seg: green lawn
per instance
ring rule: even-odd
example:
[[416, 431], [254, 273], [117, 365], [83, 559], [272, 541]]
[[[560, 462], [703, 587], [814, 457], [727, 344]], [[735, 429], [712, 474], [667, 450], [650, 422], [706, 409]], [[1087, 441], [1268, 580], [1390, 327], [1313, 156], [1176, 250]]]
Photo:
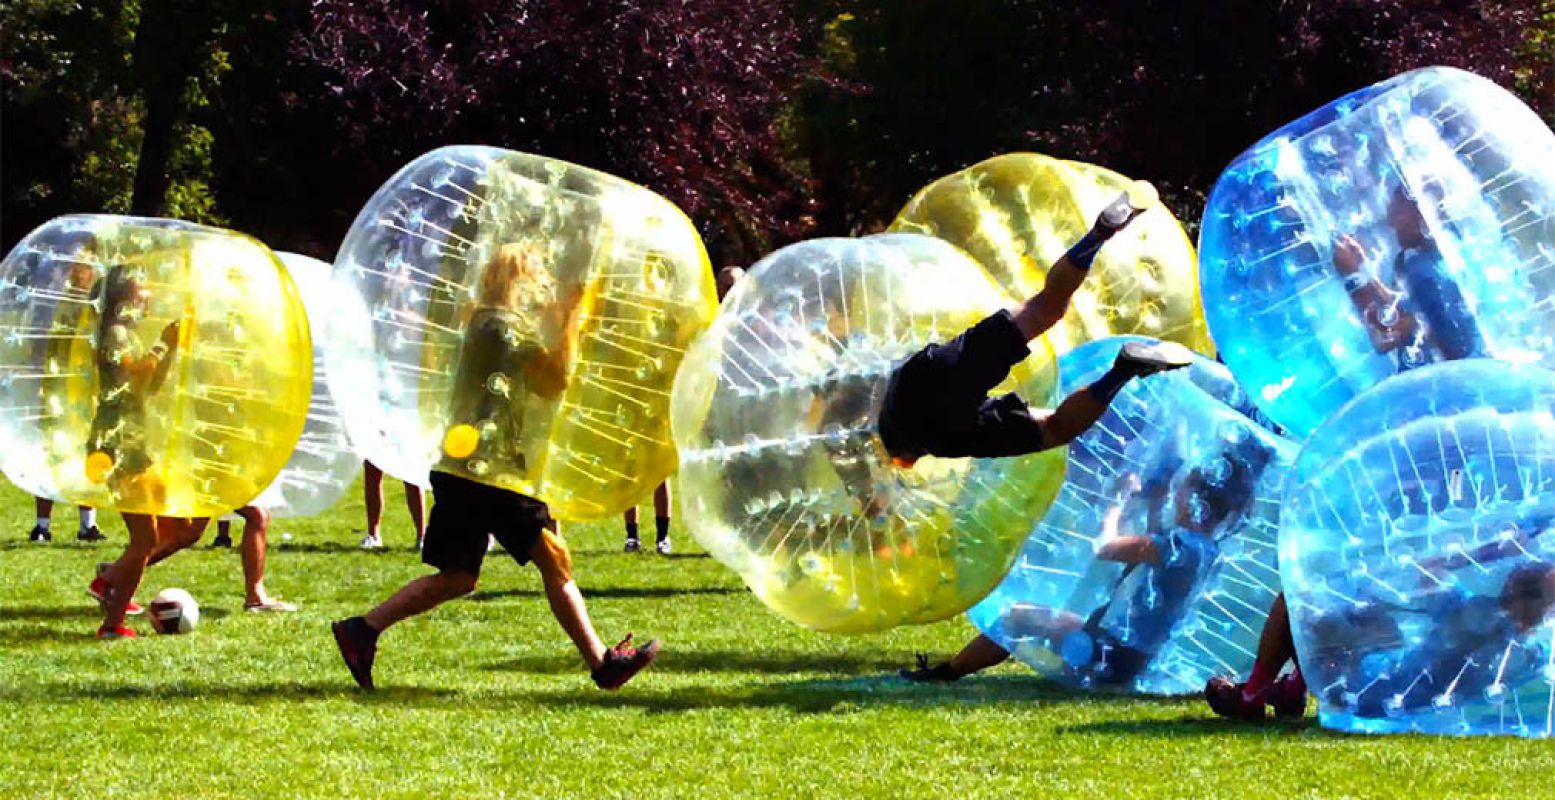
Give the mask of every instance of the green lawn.
[[0, 492], [0, 796], [129, 797], [908, 797], [1548, 797], [1555, 782], [1555, 743], [1498, 739], [1362, 738], [1326, 733], [1311, 723], [1262, 727], [1222, 723], [1198, 702], [1076, 695], [1011, 665], [949, 687], [905, 685], [893, 673], [919, 650], [948, 654], [971, 634], [964, 620], [865, 637], [826, 636], [801, 630], [766, 612], [727, 571], [679, 538], [676, 557], [620, 554], [617, 524], [568, 527], [592, 615], [607, 639], [631, 630], [663, 639], [667, 648], [654, 668], [614, 695], [595, 690], [547, 610], [535, 574], [504, 558], [490, 561], [480, 593], [392, 630], [381, 642], [377, 694], [356, 692], [327, 634], [329, 620], [362, 611], [423, 569], [409, 549], [405, 516], [394, 489], [386, 535], [399, 549], [368, 554], [354, 548], [362, 511], [356, 500], [319, 519], [279, 522], [272, 546], [270, 587], [304, 608], [294, 616], [258, 617], [242, 613], [237, 552], [198, 549], [152, 570], [140, 598], [169, 585], [185, 587], [204, 603], [205, 621], [194, 635], [105, 644], [91, 639], [98, 615], [83, 591], [94, 562], [114, 557], [124, 537], [117, 518], [103, 520], [114, 540], [97, 548], [73, 543], [74, 511], [57, 511], [55, 545], [29, 545], [30, 500], [9, 487]]

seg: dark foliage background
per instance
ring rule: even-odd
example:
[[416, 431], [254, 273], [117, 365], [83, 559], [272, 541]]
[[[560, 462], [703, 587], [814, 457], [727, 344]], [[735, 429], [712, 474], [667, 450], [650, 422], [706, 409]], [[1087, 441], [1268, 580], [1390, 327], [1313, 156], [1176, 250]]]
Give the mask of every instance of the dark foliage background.
[[1555, 123], [1555, 0], [1098, 0], [1075, 4], [996, 0], [916, 0], [906, 3], [788, 0], [13, 0], [5, 3], [0, 45], [0, 237], [5, 248], [48, 217], [76, 210], [167, 214], [244, 229], [279, 247], [328, 257], [369, 193], [408, 159], [443, 143], [486, 143], [563, 158], [636, 180], [676, 201], [695, 220], [719, 262], [748, 262], [793, 239], [877, 230], [923, 183], [999, 152], [1028, 149], [1100, 163], [1159, 183], [1181, 216], [1192, 221], [1222, 166], [1262, 134], [1346, 92], [1414, 67], [1440, 63], [1470, 68], [1518, 92]]

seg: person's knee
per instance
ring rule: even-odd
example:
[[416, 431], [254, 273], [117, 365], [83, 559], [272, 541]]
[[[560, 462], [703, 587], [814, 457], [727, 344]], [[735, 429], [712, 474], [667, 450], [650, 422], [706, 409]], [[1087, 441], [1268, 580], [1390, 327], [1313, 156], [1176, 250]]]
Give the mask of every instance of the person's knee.
[[562, 586], [573, 581], [573, 564], [571, 554], [564, 541], [556, 534], [548, 529], [543, 529], [541, 535], [531, 550], [531, 560], [540, 572], [544, 583], [549, 587]]
[[271, 520], [271, 515], [267, 510], [256, 507], [244, 507], [236, 513], [245, 521], [245, 531], [263, 532], [267, 530]]
[[438, 574], [439, 584], [442, 594], [448, 597], [459, 597], [473, 593], [478, 585], [478, 575], [473, 573], [458, 571], [445, 571]]

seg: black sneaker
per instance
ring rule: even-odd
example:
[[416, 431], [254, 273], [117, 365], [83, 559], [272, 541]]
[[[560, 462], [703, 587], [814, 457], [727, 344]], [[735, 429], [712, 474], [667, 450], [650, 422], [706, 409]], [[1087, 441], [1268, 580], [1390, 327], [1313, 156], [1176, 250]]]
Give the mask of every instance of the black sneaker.
[[1100, 213], [1095, 223], [1095, 229], [1108, 238], [1125, 227], [1142, 213], [1159, 203], [1159, 194], [1151, 184], [1145, 181], [1134, 181]]
[[1132, 374], [1141, 377], [1178, 369], [1192, 365], [1193, 353], [1185, 347], [1171, 342], [1145, 342], [1133, 341], [1124, 344], [1116, 360], [1115, 365], [1128, 369]]
[[216, 548], [229, 548], [233, 546], [233, 540], [229, 532], [224, 533], [220, 533], [211, 541], [211, 547]]
[[332, 623], [332, 631], [342, 657], [352, 676], [360, 687], [367, 690], [374, 690], [372, 671], [375, 658], [378, 633], [369, 626], [363, 617], [355, 617]]
[[50, 530], [39, 525], [37, 525], [29, 532], [28, 541], [34, 543], [46, 543], [52, 541], [52, 536]]
[[103, 541], [107, 538], [95, 524], [88, 528], [78, 530], [77, 540], [83, 542], [98, 542]]
[[634, 537], [630, 537], [625, 540], [624, 553], [635, 553], [641, 550], [640, 540]]
[[591, 672], [591, 676], [598, 687], [608, 691], [615, 690], [626, 683], [655, 659], [660, 649], [659, 643], [655, 640], [649, 640], [641, 649], [630, 646], [633, 635], [629, 632], [620, 643], [606, 651], [604, 662]]
[[916, 669], [903, 669], [898, 672], [901, 678], [912, 682], [954, 682], [959, 680], [961, 676], [954, 671], [948, 661], [931, 667], [927, 655], [920, 653], [915, 655], [917, 665]]

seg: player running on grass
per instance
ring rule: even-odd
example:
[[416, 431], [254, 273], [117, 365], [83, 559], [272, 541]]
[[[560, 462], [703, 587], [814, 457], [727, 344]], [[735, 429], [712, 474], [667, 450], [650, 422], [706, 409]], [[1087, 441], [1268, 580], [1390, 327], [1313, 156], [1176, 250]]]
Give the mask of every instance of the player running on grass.
[[[596, 633], [572, 573], [572, 559], [545, 502], [434, 469], [431, 475], [433, 502], [421, 559], [438, 572], [413, 580], [367, 614], [335, 622], [331, 628], [343, 658], [357, 684], [369, 690], [375, 686], [372, 673], [379, 636], [393, 624], [474, 591], [491, 536], [520, 564], [533, 562], [540, 573], [551, 611], [582, 655], [596, 685], [609, 691], [620, 687], [655, 659], [660, 645], [651, 639], [641, 649], [630, 646], [631, 634], [616, 646], [607, 649]], [[476, 309], [466, 327], [454, 383], [453, 414], [455, 425], [488, 425], [497, 433], [477, 447], [497, 450], [522, 448], [522, 415], [515, 412], [515, 400], [525, 391], [551, 397], [564, 390], [575, 345], [571, 320], [580, 311], [581, 287], [554, 303], [552, 280], [536, 248], [510, 243], [501, 247], [483, 272]], [[559, 326], [563, 342], [554, 352], [538, 345], [523, 322], [550, 314], [544, 323]], [[500, 373], [503, 394], [488, 390]], [[522, 463], [522, 452], [502, 454]]]

